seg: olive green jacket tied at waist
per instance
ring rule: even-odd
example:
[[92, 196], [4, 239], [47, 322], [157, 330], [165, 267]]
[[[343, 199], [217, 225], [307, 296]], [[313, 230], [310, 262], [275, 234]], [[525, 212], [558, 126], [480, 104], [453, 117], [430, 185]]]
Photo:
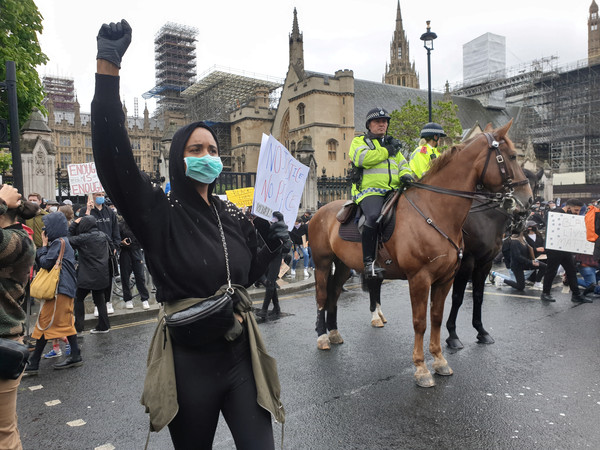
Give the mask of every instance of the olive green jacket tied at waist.
[[[159, 321], [151, 342], [147, 362], [147, 370], [141, 402], [146, 408], [146, 412], [150, 414], [150, 426], [152, 431], [158, 432], [170, 423], [175, 417], [178, 411], [176, 380], [172, 345], [165, 322], [165, 316], [181, 311], [207, 299], [205, 298], [188, 298], [172, 304], [164, 304], [164, 311], [159, 312]], [[242, 316], [247, 331], [254, 377], [257, 390], [257, 403], [272, 414], [276, 421], [283, 424], [285, 420], [285, 412], [280, 400], [280, 385], [275, 359], [268, 355], [254, 316], [252, 312], [252, 303], [247, 292], [242, 286], [232, 285], [239, 300], [235, 306], [235, 311]], [[241, 334], [243, 325], [236, 319], [233, 327], [225, 334], [225, 339], [232, 341]], [[225, 293], [228, 285], [224, 285], [213, 295], [221, 295]]]

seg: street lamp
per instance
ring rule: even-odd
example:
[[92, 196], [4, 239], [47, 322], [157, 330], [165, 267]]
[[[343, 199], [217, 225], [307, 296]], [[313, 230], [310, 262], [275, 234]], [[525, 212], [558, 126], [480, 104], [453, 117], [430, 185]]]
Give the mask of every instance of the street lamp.
[[424, 42], [424, 47], [427, 51], [428, 78], [428, 102], [429, 122], [432, 122], [432, 105], [431, 82], [431, 73], [430, 58], [430, 54], [433, 49], [433, 40], [437, 39], [437, 34], [431, 31], [430, 22], [429, 20], [426, 21], [427, 27], [427, 32], [421, 35], [420, 39]]

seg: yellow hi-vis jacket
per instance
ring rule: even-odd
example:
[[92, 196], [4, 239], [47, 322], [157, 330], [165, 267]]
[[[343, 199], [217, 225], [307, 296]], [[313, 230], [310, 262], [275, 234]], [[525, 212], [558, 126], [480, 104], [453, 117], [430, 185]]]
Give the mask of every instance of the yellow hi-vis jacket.
[[411, 155], [409, 164], [412, 171], [418, 178], [422, 178], [423, 174], [430, 168], [431, 161], [436, 158], [440, 156], [440, 152], [438, 151], [436, 147], [433, 147], [427, 143], [428, 144], [423, 145], [416, 148]]
[[363, 171], [360, 185], [352, 184], [352, 191], [353, 200], [358, 204], [363, 199], [369, 196], [376, 195], [384, 196], [390, 190], [401, 188], [400, 176], [411, 173], [408, 163], [400, 151], [394, 157], [390, 157], [387, 149], [382, 146], [379, 139], [372, 139], [371, 142], [372, 149], [365, 140], [366, 136], [364, 135], [354, 138], [351, 144], [349, 155], [350, 159], [355, 166]]

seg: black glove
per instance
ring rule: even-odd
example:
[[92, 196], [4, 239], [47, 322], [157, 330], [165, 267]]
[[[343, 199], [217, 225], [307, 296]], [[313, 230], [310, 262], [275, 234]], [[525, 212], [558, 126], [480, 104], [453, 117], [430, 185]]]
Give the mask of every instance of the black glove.
[[122, 57], [126, 51], [131, 41], [132, 33], [131, 27], [125, 19], [120, 22], [107, 24], [103, 24], [97, 36], [97, 49], [98, 47], [97, 59], [103, 59], [115, 64], [120, 70]]
[[402, 148], [402, 144], [398, 139], [392, 138], [394, 137], [387, 135], [389, 136], [385, 136], [383, 140], [384, 146], [388, 151], [389, 157], [395, 157]]
[[409, 174], [405, 174], [400, 177], [400, 182], [401, 182], [403, 186], [409, 186], [415, 181], [412, 175]]

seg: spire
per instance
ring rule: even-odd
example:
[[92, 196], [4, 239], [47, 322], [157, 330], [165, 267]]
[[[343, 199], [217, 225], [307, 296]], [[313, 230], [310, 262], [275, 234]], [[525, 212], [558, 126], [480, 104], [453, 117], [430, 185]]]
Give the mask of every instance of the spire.
[[396, 29], [398, 31], [400, 31], [402, 28], [402, 18], [401, 13], [400, 4], [399, 0], [398, 1], [397, 6]]
[[390, 60], [389, 67], [386, 63], [386, 70], [383, 81], [387, 84], [401, 85], [406, 87], [419, 88], [419, 84], [418, 77], [414, 68], [414, 62], [411, 66], [409, 54], [409, 45], [402, 23], [402, 18], [399, 0], [398, 0], [397, 5], [396, 25], [392, 41], [390, 44]]
[[294, 10], [294, 15], [292, 32], [289, 36], [289, 64], [295, 71], [299, 79], [303, 79], [304, 77], [303, 41], [303, 36], [299, 29], [296, 7]]

